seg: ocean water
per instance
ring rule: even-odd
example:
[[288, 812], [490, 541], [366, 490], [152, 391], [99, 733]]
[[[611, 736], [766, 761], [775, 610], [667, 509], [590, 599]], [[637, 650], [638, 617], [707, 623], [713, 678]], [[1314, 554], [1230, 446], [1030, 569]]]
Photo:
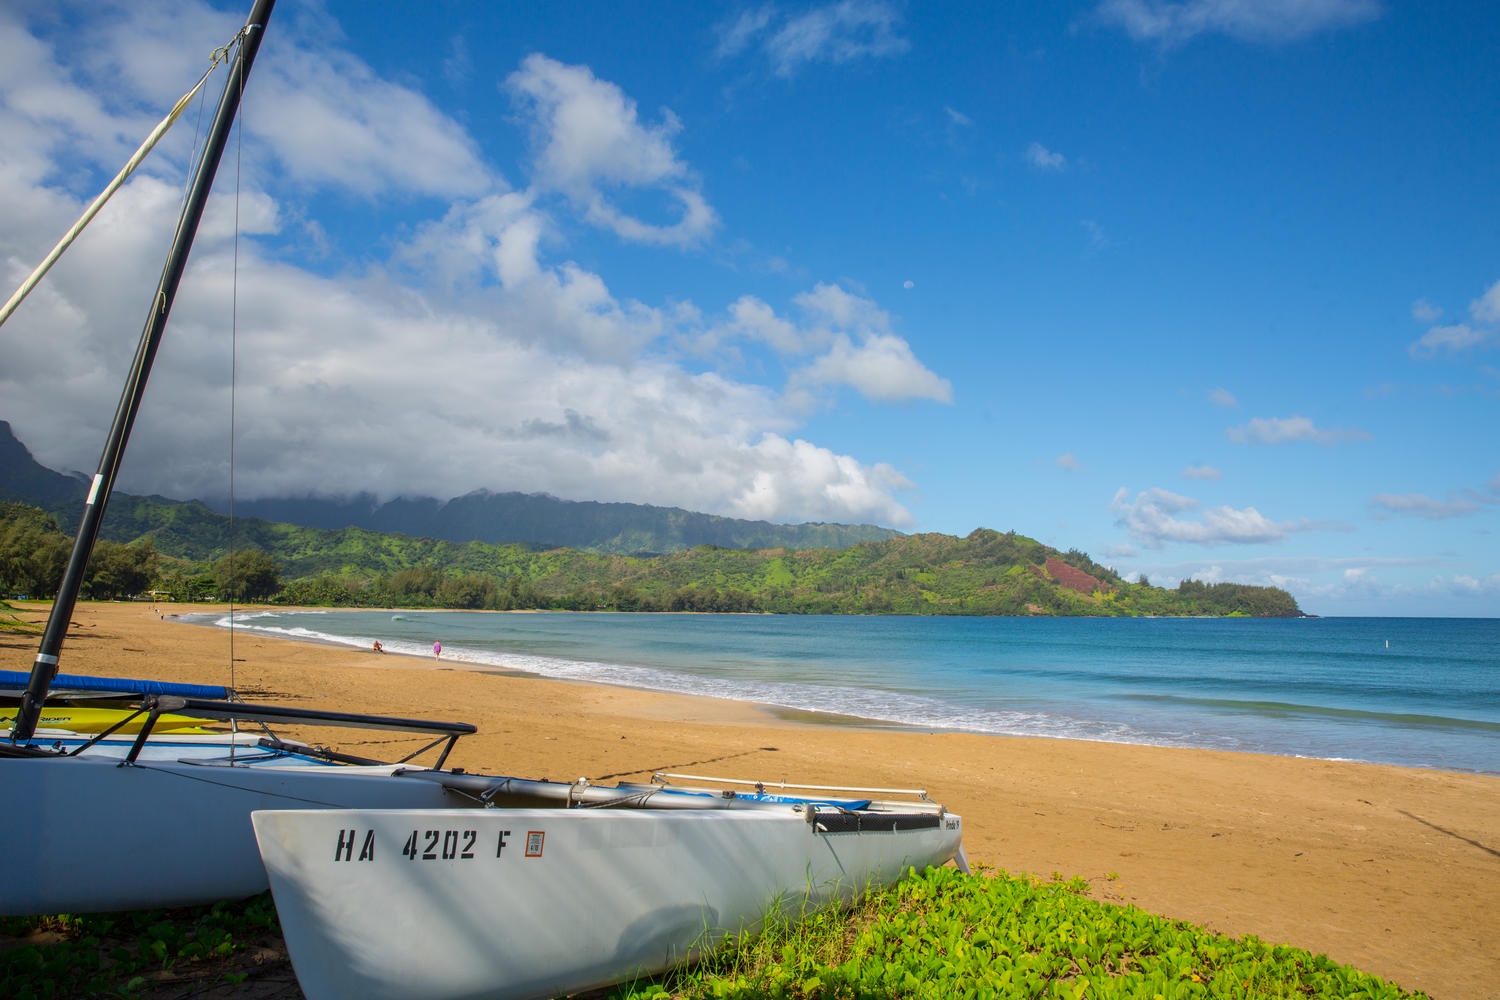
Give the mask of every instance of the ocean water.
[[[344, 611], [260, 612], [235, 616], [241, 630], [368, 648], [378, 639], [388, 651], [430, 657], [433, 641], [442, 641], [444, 663], [522, 670], [546, 676], [751, 701], [908, 727], [1246, 751], [1500, 774], [1500, 619], [1356, 618], [1280, 619], [1145, 619], [893, 617]], [[204, 616], [202, 622], [227, 627], [228, 617]]]

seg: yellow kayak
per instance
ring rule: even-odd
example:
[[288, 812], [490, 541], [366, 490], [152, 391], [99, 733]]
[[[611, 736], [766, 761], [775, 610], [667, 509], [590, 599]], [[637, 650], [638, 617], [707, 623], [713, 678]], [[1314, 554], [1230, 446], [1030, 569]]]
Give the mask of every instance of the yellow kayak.
[[[127, 708], [79, 707], [60, 705], [56, 706], [44, 706], [36, 727], [43, 729], [55, 729], [90, 734], [100, 732], [132, 714], [136, 710]], [[158, 717], [152, 732], [202, 733], [213, 731], [204, 727], [207, 720], [188, 716], [163, 713]], [[0, 707], [0, 730], [13, 727], [17, 709], [13, 706]], [[122, 733], [136, 734], [148, 718], [145, 712], [116, 731]]]

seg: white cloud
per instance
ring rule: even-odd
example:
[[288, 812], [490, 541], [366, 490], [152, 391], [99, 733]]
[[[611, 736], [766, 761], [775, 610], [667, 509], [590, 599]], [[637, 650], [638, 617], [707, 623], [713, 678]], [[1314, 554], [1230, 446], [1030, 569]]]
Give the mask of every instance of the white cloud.
[[862, 58], [891, 56], [906, 51], [910, 44], [897, 33], [901, 17], [893, 5], [877, 0], [842, 0], [836, 3], [813, 9], [791, 18], [766, 41], [766, 49], [778, 75], [791, 76], [804, 66], [816, 62], [843, 63]]
[[1028, 164], [1035, 168], [1043, 170], [1062, 170], [1066, 168], [1067, 161], [1063, 154], [1049, 150], [1039, 142], [1033, 142], [1028, 145], [1024, 155]]
[[953, 401], [951, 384], [928, 369], [917, 360], [906, 341], [893, 335], [883, 334], [870, 335], [857, 344], [844, 334], [836, 334], [831, 349], [798, 372], [795, 380], [798, 385], [848, 385], [867, 398], [879, 402], [899, 402], [917, 399], [928, 399], [945, 403]]
[[892, 331], [889, 315], [874, 302], [834, 284], [820, 283], [792, 300], [802, 315], [799, 323], [779, 316], [770, 305], [752, 295], [742, 296], [728, 308], [728, 318], [696, 337], [695, 354], [725, 357], [739, 341], [767, 346], [789, 370], [785, 402], [796, 411], [814, 406], [814, 393], [821, 388], [848, 386], [873, 402], [905, 402], [918, 399], [952, 402], [952, 384], [920, 363], [908, 342]]
[[1156, 41], [1166, 45], [1183, 43], [1200, 34], [1218, 33], [1244, 42], [1291, 42], [1325, 31], [1357, 25], [1380, 16], [1382, 9], [1378, 0], [1178, 0], [1102, 0], [1094, 14], [1102, 22], [1122, 28], [1133, 38], [1140, 41]]
[[969, 127], [973, 125], [973, 120], [967, 115], [950, 107], [945, 106], [944, 110], [951, 124], [963, 127]]
[[[1469, 303], [1469, 313], [1473, 322], [1431, 327], [1421, 338], [1409, 345], [1408, 352], [1412, 357], [1426, 359], [1440, 354], [1456, 355], [1486, 344], [1500, 337], [1496, 327], [1500, 327], [1500, 281], [1496, 281], [1479, 297]], [[1420, 299], [1413, 307], [1413, 317], [1424, 322], [1434, 322], [1441, 314], [1443, 310]]]
[[1411, 311], [1412, 317], [1419, 322], [1430, 324], [1435, 323], [1442, 315], [1442, 308], [1424, 299], [1418, 299], [1412, 304]]
[[1209, 400], [1218, 406], [1228, 408], [1238, 408], [1239, 402], [1233, 393], [1221, 387], [1217, 387], [1209, 393]]
[[1469, 515], [1484, 508], [1481, 504], [1462, 498], [1453, 498], [1443, 501], [1421, 494], [1393, 494], [1383, 493], [1371, 498], [1371, 505], [1381, 511], [1394, 514], [1416, 516], [1431, 520], [1438, 520]]
[[[643, 320], [585, 272], [541, 267], [537, 279], [495, 297], [495, 315], [445, 311], [402, 291], [325, 279], [246, 255], [242, 244], [235, 410], [242, 436], [236, 450], [236, 491], [241, 497], [369, 492], [447, 497], [482, 488], [540, 491], [571, 499], [625, 500], [773, 520], [853, 520], [908, 525], [912, 518], [893, 494], [911, 484], [885, 464], [868, 464], [794, 437], [774, 393], [710, 373], [690, 374], [666, 362], [589, 353], [589, 342], [628, 341]], [[230, 275], [210, 262], [216, 274], [196, 273], [180, 302], [133, 440], [122, 487], [177, 496], [218, 496], [226, 491], [221, 462], [227, 440], [227, 346], [218, 335], [218, 308]], [[59, 455], [96, 452], [107, 413], [61, 414], [57, 397], [110, 396], [127, 359], [77, 358], [62, 386], [0, 374], [0, 392], [19, 413], [15, 429], [44, 461], [75, 468], [90, 461], [57, 460]], [[570, 330], [576, 350], [558, 349], [538, 329]]]
[[881, 402], [898, 402], [924, 398], [946, 403], [952, 400], [951, 383], [929, 370], [916, 358], [908, 343], [891, 331], [889, 316], [872, 301], [848, 292], [838, 285], [820, 284], [811, 291], [797, 296], [795, 301], [808, 317], [809, 324], [801, 339], [810, 348], [826, 345], [826, 352], [793, 374], [791, 386], [795, 392], [813, 386], [848, 385], [869, 399]]
[[716, 54], [721, 58], [737, 55], [749, 48], [769, 28], [775, 11], [771, 6], [768, 5], [742, 11], [733, 21], [719, 27], [719, 41]]
[[1232, 442], [1244, 444], [1273, 445], [1300, 442], [1311, 442], [1324, 445], [1330, 445], [1345, 441], [1367, 439], [1371, 435], [1358, 429], [1318, 428], [1311, 419], [1300, 415], [1286, 418], [1253, 418], [1247, 425], [1226, 429], [1226, 435]]
[[[635, 103], [614, 84], [597, 78], [587, 67], [567, 65], [534, 53], [507, 79], [506, 86], [530, 118], [536, 150], [534, 186], [560, 191], [581, 207], [590, 221], [630, 241], [666, 245], [692, 245], [705, 239], [717, 225], [717, 215], [699, 191], [686, 165], [678, 159], [671, 139], [682, 127], [673, 113], [664, 109], [658, 125], [642, 125]], [[677, 204], [677, 219], [669, 223], [650, 223], [619, 210], [607, 192], [619, 188], [641, 188], [658, 191]]]
[[1253, 507], [1238, 509], [1222, 506], [1205, 509], [1196, 520], [1180, 516], [1198, 510], [1198, 500], [1156, 488], [1139, 493], [1132, 501], [1126, 488], [1121, 487], [1110, 504], [1118, 525], [1126, 529], [1135, 541], [1154, 549], [1169, 543], [1184, 543], [1211, 546], [1227, 544], [1264, 544], [1278, 541], [1307, 526], [1289, 522], [1273, 522]]
[[[1451, 578], [1447, 585], [1454, 591], [1467, 595], [1500, 598], [1500, 573], [1493, 573], [1483, 578], [1460, 574]], [[1444, 587], [1443, 581], [1434, 581], [1434, 586]]]
[[[122, 489], [186, 497], [225, 494], [231, 327], [235, 330], [235, 481], [238, 495], [457, 495], [476, 489], [543, 491], [565, 498], [635, 501], [774, 520], [912, 522], [897, 496], [912, 485], [899, 471], [802, 440], [778, 390], [681, 366], [669, 347], [703, 332], [702, 309], [685, 299], [661, 307], [618, 296], [603, 276], [561, 256], [561, 230], [549, 212], [575, 205], [630, 238], [687, 239], [707, 232], [710, 211], [671, 145], [678, 126], [670, 114], [643, 125], [625, 94], [585, 70], [534, 57], [513, 78], [536, 116], [538, 184], [510, 191], [467, 132], [423, 97], [336, 48], [337, 31], [300, 34], [289, 16], [252, 79], [237, 249], [232, 203], [211, 202], [125, 462]], [[174, 135], [122, 191], [6, 326], [0, 397], [15, 431], [44, 465], [92, 470], [130, 355], [176, 216], [189, 137], [173, 146]], [[88, 37], [57, 51], [0, 14], [0, 120], [8, 141], [0, 188], [0, 272], [39, 258], [98, 190], [82, 164], [113, 172], [195, 71], [155, 73], [149, 61], [95, 80], [82, 70], [93, 52], [113, 52], [112, 19], [75, 7]], [[876, 302], [820, 284], [795, 300], [803, 321], [784, 320], [751, 296], [728, 296], [721, 327], [822, 367], [820, 375], [881, 400], [947, 396], [948, 385], [921, 365]], [[325, 186], [370, 198], [371, 254], [391, 246], [390, 257], [366, 266], [301, 267], [285, 231], [317, 233]], [[109, 9], [174, 21], [220, 45], [237, 27], [236, 18], [187, 3], [118, 5]], [[679, 199], [680, 221], [658, 227], [615, 211], [604, 193], [626, 185]], [[386, 201], [442, 205], [381, 233]], [[269, 91], [294, 111], [291, 137], [269, 135]], [[424, 156], [401, 154], [420, 142]]]
[[906, 52], [910, 43], [898, 33], [901, 17], [896, 7], [883, 0], [841, 0], [785, 17], [771, 4], [748, 10], [719, 28], [718, 57], [727, 59], [758, 47], [771, 63], [774, 74], [789, 78], [813, 63], [839, 64], [867, 58], [883, 58]]
[[1487, 331], [1476, 329], [1466, 324], [1455, 324], [1448, 326], [1434, 327], [1410, 345], [1408, 351], [1411, 356], [1419, 358], [1430, 358], [1441, 352], [1455, 354], [1476, 346], [1486, 341], [1490, 337]]
[[1081, 464], [1072, 453], [1065, 453], [1055, 458], [1055, 465], [1059, 468], [1067, 470], [1076, 470], [1082, 467]]
[[1496, 324], [1500, 324], [1500, 281], [1495, 281], [1480, 298], [1470, 303], [1470, 315], [1478, 322]]
[[792, 323], [776, 316], [771, 306], [755, 297], [746, 294], [731, 305], [729, 331], [767, 344], [781, 354], [800, 354], [806, 349], [803, 333]]
[[[365, 62], [346, 52], [303, 48], [287, 40], [264, 48], [265, 62], [257, 61], [254, 82], [246, 93], [256, 101], [246, 119], [246, 128], [274, 151], [292, 182], [375, 198], [395, 193], [444, 197], [475, 196], [507, 188], [503, 179], [483, 162], [476, 142], [461, 126], [418, 92], [379, 77]], [[422, 155], [403, 155], [416, 148]]]
[[1184, 469], [1181, 474], [1182, 478], [1197, 480], [1218, 480], [1222, 478], [1221, 470], [1208, 465], [1193, 465]]

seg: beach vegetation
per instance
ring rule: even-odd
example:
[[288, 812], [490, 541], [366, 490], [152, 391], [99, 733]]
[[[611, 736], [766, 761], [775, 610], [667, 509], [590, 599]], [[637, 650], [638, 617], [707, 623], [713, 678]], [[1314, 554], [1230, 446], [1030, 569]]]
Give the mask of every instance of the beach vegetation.
[[71, 547], [71, 539], [63, 533], [55, 520], [41, 509], [18, 503], [0, 503], [0, 597], [19, 597], [54, 594], [63, 574]]
[[[103, 540], [90, 569], [115, 597], [152, 588], [177, 601], [213, 600], [264, 601], [299, 606], [452, 608], [456, 609], [826, 614], [1290, 617], [1301, 613], [1291, 594], [1279, 588], [1188, 580], [1171, 589], [1126, 579], [1077, 549], [1061, 551], [1013, 531], [977, 529], [964, 538], [932, 533], [865, 541], [842, 548], [744, 549], [708, 545], [652, 556], [633, 556], [560, 548], [540, 550], [516, 544], [462, 543], [351, 528], [328, 530], [248, 520], [236, 522], [238, 540], [231, 551], [221, 525], [205, 510], [158, 522], [139, 536]], [[11, 504], [14, 516], [0, 509], [0, 575], [11, 591], [45, 597], [55, 593], [62, 563], [53, 559], [47, 538], [67, 543], [48, 514]], [[122, 583], [127, 566], [152, 569]]]
[[910, 877], [887, 892], [875, 894], [847, 913], [823, 912], [798, 920], [772, 919], [759, 934], [729, 939], [704, 962], [652, 981], [628, 984], [614, 991], [609, 1000], [931, 1000], [1026, 997], [1053, 1000], [1143, 1000], [1193, 998], [1396, 1000], [1422, 996], [1305, 950], [1269, 944], [1254, 937], [1233, 938], [1142, 911], [1089, 898], [1087, 882], [1079, 878], [1046, 880], [983, 869], [971, 877], [947, 866]]
[[[1049, 879], [981, 868], [972, 877], [946, 866], [920, 873], [847, 909], [773, 916], [759, 933], [725, 939], [705, 960], [658, 978], [624, 984], [609, 992], [609, 1000], [932, 1000], [1024, 997], [1051, 1000], [1139, 1000], [1234, 997], [1249, 1000], [1412, 1000], [1423, 997], [1321, 955], [1248, 937], [1235, 938], [1090, 897], [1087, 880], [1056, 875]], [[235, 997], [254, 984], [276, 984], [276, 996], [298, 997], [269, 893], [245, 901], [200, 907], [127, 913], [0, 919], [0, 994], [18, 1000], [76, 996], [120, 997], [142, 1000], [190, 995], [205, 1000]]]
[[239, 601], [264, 601], [274, 596], [280, 590], [280, 569], [270, 554], [258, 548], [251, 547], [227, 553], [213, 562], [208, 574], [214, 583], [217, 599]]
[[0, 995], [15, 1000], [49, 1000], [68, 997], [113, 997], [125, 1000], [214, 995], [215, 987], [224, 988], [223, 997], [250, 978], [269, 973], [279, 979], [291, 980], [274, 906], [268, 893], [249, 900], [178, 909], [96, 914], [0, 918]]

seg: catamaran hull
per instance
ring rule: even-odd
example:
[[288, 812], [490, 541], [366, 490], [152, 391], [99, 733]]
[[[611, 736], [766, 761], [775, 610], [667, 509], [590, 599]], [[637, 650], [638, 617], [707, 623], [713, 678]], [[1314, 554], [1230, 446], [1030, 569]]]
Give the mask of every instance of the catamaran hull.
[[308, 1000], [354, 997], [375, 1000], [524, 1000], [572, 993], [666, 970], [730, 934], [754, 929], [774, 910], [826, 905], [896, 881], [910, 868], [944, 864], [961, 852], [961, 820], [952, 814], [837, 814], [789, 806], [780, 809], [699, 812], [602, 809], [506, 809], [415, 811], [263, 811], [252, 817], [293, 966]]
[[75, 757], [54, 759], [0, 758], [0, 794], [10, 811], [12, 835], [3, 837], [6, 873], [0, 880], [0, 915], [71, 913], [197, 904], [249, 896], [268, 888], [249, 818], [254, 809], [381, 808], [439, 807], [453, 804], [439, 784], [392, 775], [393, 767], [290, 767], [147, 761], [128, 767], [106, 758]]

